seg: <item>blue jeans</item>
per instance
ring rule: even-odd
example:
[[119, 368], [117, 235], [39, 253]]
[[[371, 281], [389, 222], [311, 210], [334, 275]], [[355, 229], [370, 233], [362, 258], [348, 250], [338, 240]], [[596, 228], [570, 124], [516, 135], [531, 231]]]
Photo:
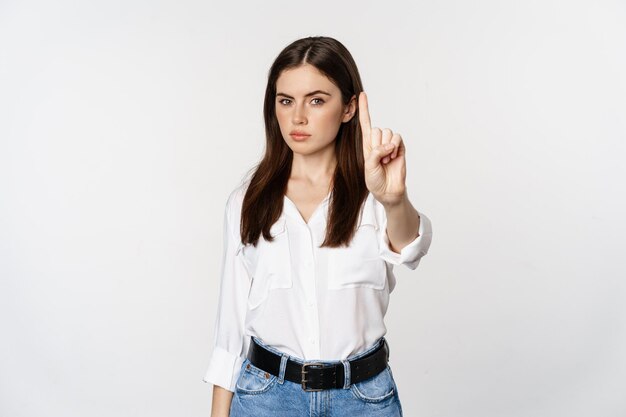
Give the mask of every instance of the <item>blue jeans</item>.
[[[396, 384], [389, 365], [380, 373], [366, 380], [351, 384], [346, 374], [346, 385], [342, 388], [336, 388], [319, 391], [305, 391], [300, 384], [284, 379], [287, 358], [302, 364], [303, 360], [288, 355], [254, 338], [257, 343], [282, 357], [280, 371], [278, 376], [267, 373], [251, 364], [247, 357], [243, 362], [231, 404], [230, 417], [345, 417], [367, 417], [371, 416], [382, 417], [402, 417], [402, 409]], [[325, 364], [342, 363], [347, 366], [347, 360], [359, 358], [373, 351], [383, 343], [385, 337], [381, 337], [373, 346], [365, 351], [350, 357], [345, 361], [321, 361]]]

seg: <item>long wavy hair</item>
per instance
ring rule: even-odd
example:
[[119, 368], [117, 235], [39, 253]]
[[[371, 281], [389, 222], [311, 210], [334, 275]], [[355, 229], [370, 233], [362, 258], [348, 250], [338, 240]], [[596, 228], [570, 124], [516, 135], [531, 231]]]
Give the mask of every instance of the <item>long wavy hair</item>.
[[[260, 162], [251, 170], [253, 174], [243, 200], [240, 229], [242, 243], [256, 245], [261, 234], [266, 240], [271, 241], [270, 228], [281, 216], [285, 194], [292, 167], [293, 152], [282, 137], [275, 111], [276, 101], [276, 83], [282, 71], [309, 64], [315, 67], [340, 89], [344, 105], [348, 104], [352, 96], [358, 97], [363, 88], [358, 70], [353, 58], [344, 45], [330, 37], [317, 36], [299, 39], [286, 46], [276, 58], [269, 71], [264, 102], [264, 116], [266, 139], [265, 152]], [[356, 230], [360, 210], [368, 194], [364, 174], [364, 161], [362, 147], [362, 136], [357, 109], [350, 121], [341, 124], [334, 142], [337, 162], [332, 181], [332, 189], [325, 238], [320, 247], [337, 247], [349, 244]]]

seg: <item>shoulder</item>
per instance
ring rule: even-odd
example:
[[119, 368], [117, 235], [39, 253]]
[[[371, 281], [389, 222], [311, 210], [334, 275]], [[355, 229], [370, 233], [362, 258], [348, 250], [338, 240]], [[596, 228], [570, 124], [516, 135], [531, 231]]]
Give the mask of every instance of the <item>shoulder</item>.
[[250, 183], [250, 180], [242, 180], [238, 185], [231, 190], [227, 198], [226, 203], [226, 207], [229, 212], [231, 212], [234, 210], [240, 210], [248, 187]]
[[249, 178], [246, 180], [241, 180], [229, 193], [225, 203], [225, 213], [228, 220], [234, 233], [237, 229], [240, 222], [243, 201], [250, 182]]

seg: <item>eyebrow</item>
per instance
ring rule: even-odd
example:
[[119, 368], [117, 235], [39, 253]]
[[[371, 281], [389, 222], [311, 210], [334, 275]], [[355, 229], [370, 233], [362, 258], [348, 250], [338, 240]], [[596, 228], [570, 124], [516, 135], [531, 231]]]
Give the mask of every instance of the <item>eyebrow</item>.
[[[304, 97], [307, 97], [318, 94], [324, 94], [330, 96], [331, 96], [331, 94], [325, 91], [321, 90], [316, 90], [306, 94]], [[277, 96], [283, 96], [290, 99], [294, 99], [294, 97], [293, 97], [281, 92], [280, 92], [275, 95]]]

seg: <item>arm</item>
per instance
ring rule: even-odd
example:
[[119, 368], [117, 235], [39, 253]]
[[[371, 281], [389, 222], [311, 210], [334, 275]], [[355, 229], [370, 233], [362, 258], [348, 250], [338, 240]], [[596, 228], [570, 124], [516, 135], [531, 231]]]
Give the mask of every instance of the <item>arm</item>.
[[386, 230], [389, 241], [389, 247], [393, 252], [400, 253], [402, 249], [419, 236], [420, 216], [409, 200], [405, 191], [403, 198], [398, 202], [394, 204], [383, 204], [387, 219], [387, 226]]
[[388, 262], [394, 265], [405, 264], [411, 269], [415, 269], [419, 263], [419, 259], [427, 253], [431, 240], [432, 231], [429, 219], [417, 211], [411, 204], [407, 196], [405, 181], [406, 177], [405, 146], [400, 134], [393, 132], [389, 129], [371, 128], [366, 92], [359, 92], [359, 117], [363, 140], [363, 148], [365, 183], [367, 187], [379, 204], [383, 206], [379, 211], [383, 218], [379, 229], [380, 255]]
[[422, 212], [416, 210], [404, 195], [397, 203], [381, 202], [375, 200], [377, 214], [379, 225], [378, 229], [380, 254], [390, 265], [405, 265], [410, 269], [416, 269], [422, 257], [427, 254], [432, 240], [432, 226], [429, 218]]
[[216, 320], [214, 328], [213, 349], [203, 381], [213, 384], [213, 394], [212, 415], [216, 417], [228, 416], [231, 400], [236, 387], [236, 383], [249, 345], [249, 341], [245, 334], [244, 327], [247, 310], [247, 298], [251, 282], [243, 257], [243, 246], [238, 235], [235, 230], [237, 224], [239, 201], [233, 201], [234, 194], [231, 194], [224, 213], [223, 244], [223, 252]]
[[212, 407], [211, 412], [211, 417], [229, 417], [230, 407], [233, 395], [233, 392], [227, 390], [217, 385], [214, 385], [213, 388]]

